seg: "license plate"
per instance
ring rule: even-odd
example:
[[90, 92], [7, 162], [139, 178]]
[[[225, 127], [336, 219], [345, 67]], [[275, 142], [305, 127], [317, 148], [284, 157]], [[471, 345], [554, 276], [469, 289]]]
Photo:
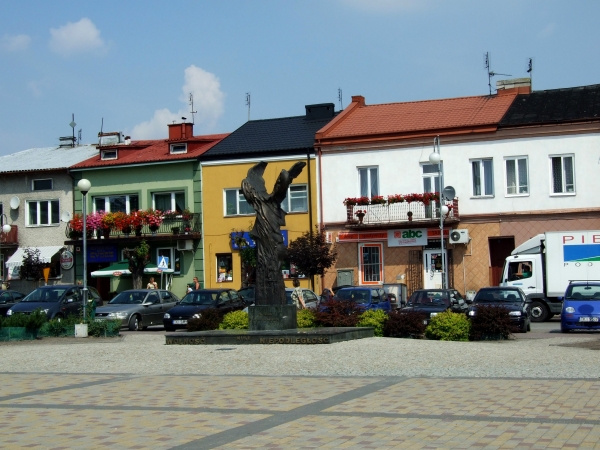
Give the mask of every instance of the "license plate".
[[187, 324], [187, 320], [173, 320], [173, 324], [179, 325], [183, 325]]
[[579, 322], [598, 322], [598, 317], [580, 317], [579, 320]]

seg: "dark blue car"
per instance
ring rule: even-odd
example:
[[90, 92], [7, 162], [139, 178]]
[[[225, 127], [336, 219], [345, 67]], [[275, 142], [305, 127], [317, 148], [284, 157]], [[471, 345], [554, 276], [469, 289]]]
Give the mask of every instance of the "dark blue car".
[[572, 330], [600, 330], [600, 282], [596, 281], [571, 282], [566, 290], [561, 315], [561, 332], [566, 333]]
[[358, 287], [346, 287], [338, 290], [332, 300], [345, 301], [354, 301], [362, 310], [382, 310], [388, 313], [391, 311], [391, 306], [388, 295], [386, 293], [382, 288]]

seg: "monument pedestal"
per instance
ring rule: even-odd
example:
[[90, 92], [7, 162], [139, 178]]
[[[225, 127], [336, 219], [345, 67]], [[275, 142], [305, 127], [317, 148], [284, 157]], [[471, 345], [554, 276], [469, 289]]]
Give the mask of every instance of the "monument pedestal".
[[295, 305], [278, 305], [258, 306], [256, 305], [248, 308], [249, 322], [249, 331], [256, 331], [287, 330], [297, 328], [297, 309]]

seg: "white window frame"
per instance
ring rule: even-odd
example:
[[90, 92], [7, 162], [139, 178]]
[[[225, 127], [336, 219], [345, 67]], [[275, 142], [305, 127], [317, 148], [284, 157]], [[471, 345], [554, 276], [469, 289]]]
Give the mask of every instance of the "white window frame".
[[[285, 199], [282, 201], [281, 206], [283, 210], [287, 213], [304, 213], [308, 212], [308, 184], [295, 184], [288, 187]], [[305, 209], [293, 211], [291, 211], [292, 188], [303, 188], [305, 189], [302, 191], [294, 191], [297, 192], [303, 192], [305, 201]], [[299, 196], [295, 198], [300, 198]]]
[[183, 154], [187, 153], [187, 143], [174, 143], [170, 144], [170, 154]]
[[113, 197], [122, 197], [122, 196], [126, 197], [126, 213], [128, 214], [132, 213], [130, 203], [130, 197], [134, 196], [138, 196], [138, 208], [139, 206], [139, 194], [115, 194], [111, 195], [102, 196], [102, 195], [92, 196], [92, 206], [93, 212], [97, 212], [96, 205], [96, 198], [104, 198], [105, 204], [105, 212], [110, 212], [110, 198]]
[[[53, 188], [53, 179], [51, 178], [46, 178], [44, 179], [36, 179], [32, 180], [32, 191], [45, 191], [52, 190]], [[41, 181], [47, 181], [49, 180], [50, 182], [50, 188], [44, 189], [36, 189], [35, 187], [35, 183]]]
[[[505, 190], [505, 197], [522, 197], [530, 195], [530, 186], [529, 165], [527, 156], [512, 156], [510, 157], [505, 157], [504, 160], [505, 161], [504, 168], [505, 184], [504, 182]], [[515, 166], [515, 179], [516, 185], [514, 186], [515, 190], [515, 193], [509, 193], [508, 177], [509, 177], [508, 165], [509, 161], [513, 161]], [[521, 187], [521, 182], [519, 172], [519, 161], [521, 161], [524, 160], [526, 165], [526, 185], [525, 183], [526, 192], [521, 193], [519, 191]]]
[[[383, 243], [366, 243], [358, 245], [358, 259], [359, 281], [359, 285], [364, 285], [368, 286], [381, 285], [383, 282], [384, 266]], [[375, 281], [373, 280], [365, 280], [365, 273], [363, 259], [363, 248], [379, 248], [379, 279]]]
[[168, 209], [175, 212], [176, 208], [176, 194], [183, 194], [184, 196], [184, 204], [185, 202], [185, 191], [181, 190], [180, 191], [164, 192], [153, 192], [152, 195], [152, 208], [156, 210], [155, 195], [166, 195], [170, 194], [171, 198], [171, 207]]
[[118, 150], [114, 149], [109, 149], [111, 150], [101, 150], [101, 160], [114, 160], [118, 159]]
[[[469, 160], [471, 168], [471, 180], [472, 198], [493, 198], [495, 194], [494, 177], [494, 169], [493, 158], [477, 158]], [[486, 177], [484, 169], [484, 161], [491, 161], [490, 177], [491, 175], [491, 186], [492, 190], [491, 194], [484, 193], [486, 184]], [[480, 176], [480, 188], [481, 194], [476, 194], [475, 185], [475, 174], [473, 168], [473, 163], [477, 163], [475, 162], [479, 163]]]
[[[378, 166], [363, 166], [361, 167], [357, 167], [358, 186], [359, 196], [365, 196], [371, 198], [371, 197], [380, 195], [381, 190], [380, 187], [380, 179], [379, 170]], [[366, 193], [363, 193], [362, 186], [362, 180], [361, 171], [363, 171], [366, 170], [367, 178], [367, 189]], [[377, 180], [375, 188], [377, 192], [373, 192], [371, 179], [372, 175], [372, 170], [375, 170], [377, 175]]]
[[[232, 253], [216, 253], [215, 258], [216, 269], [215, 270], [216, 276], [215, 283], [225, 283], [234, 282], [233, 254]], [[220, 258], [229, 258], [231, 262], [231, 277], [229, 280], [225, 275], [223, 279], [220, 279], [220, 269], [219, 262]]]
[[[182, 258], [183, 254], [180, 250], [179, 252], [176, 247], [158, 247], [155, 249], [155, 253], [157, 265], [159, 261], [159, 250], [168, 250], [170, 254], [169, 257], [169, 268], [174, 270], [173, 275], [180, 275], [181, 273]], [[179, 259], [180, 267], [179, 271], [176, 271], [176, 261], [175, 261], [177, 252], [179, 255]]]
[[[28, 200], [26, 203], [26, 227], [55, 227], [60, 225], [60, 201], [57, 199], [40, 199], [38, 200]], [[48, 202], [48, 213], [49, 223], [44, 224], [38, 222], [41, 216], [41, 202]], [[37, 205], [36, 212], [38, 223], [31, 223], [30, 210], [30, 205], [34, 203], [38, 204]], [[57, 222], [52, 222], [52, 205], [55, 201], [58, 206], [59, 216], [57, 219]]]
[[[549, 188], [550, 196], [571, 196], [576, 195], [575, 163], [575, 154], [556, 154], [554, 155], [549, 155], [549, 181], [550, 185]], [[555, 183], [554, 183], [553, 158], [561, 158], [562, 185], [561, 187], [562, 191], [558, 192], [555, 192], [554, 187]], [[565, 167], [564, 162], [565, 158], [571, 158], [572, 175], [573, 186], [573, 190], [567, 192]]]
[[[223, 207], [224, 205], [223, 211], [224, 217], [248, 216], [256, 215], [254, 209], [252, 209], [252, 212], [246, 213], [240, 213], [240, 199], [243, 195], [242, 190], [238, 188], [233, 188], [229, 189], [224, 189], [223, 194]], [[237, 195], [236, 196], [236, 214], [227, 214], [227, 192], [236, 191]]]

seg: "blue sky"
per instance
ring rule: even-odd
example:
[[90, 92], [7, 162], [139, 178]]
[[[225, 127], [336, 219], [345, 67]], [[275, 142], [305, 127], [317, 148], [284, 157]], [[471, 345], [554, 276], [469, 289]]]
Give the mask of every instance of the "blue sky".
[[184, 116], [191, 118], [187, 97], [193, 91], [196, 111], [195, 134], [231, 132], [247, 121], [246, 93], [251, 92], [251, 119], [259, 119], [302, 115], [306, 104], [332, 102], [339, 108], [338, 88], [342, 89], [343, 105], [347, 107], [352, 95], [363, 95], [369, 104], [488, 94], [488, 81], [484, 66], [484, 52], [490, 52], [493, 71], [525, 78], [528, 58], [534, 57], [533, 87], [535, 91], [600, 83], [599, 28], [600, 1], [506, 0], [502, 2], [479, 0], [260, 0], [171, 1], [38, 1], [0, 2], [0, 156], [29, 148], [58, 145], [58, 137], [69, 135], [72, 112], [84, 143], [94, 143], [104, 118], [104, 131], [123, 131], [134, 139], [167, 137], [167, 124]]

